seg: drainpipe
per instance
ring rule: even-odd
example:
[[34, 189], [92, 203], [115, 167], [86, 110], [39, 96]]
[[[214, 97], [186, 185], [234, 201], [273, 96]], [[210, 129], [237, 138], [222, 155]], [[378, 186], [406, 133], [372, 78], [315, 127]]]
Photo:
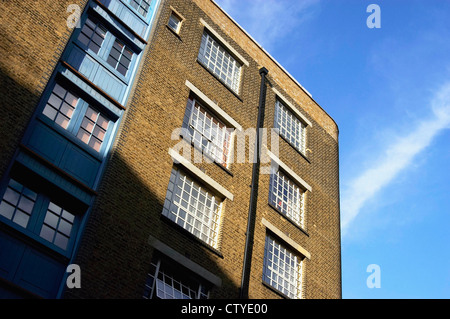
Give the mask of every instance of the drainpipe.
[[244, 256], [242, 275], [241, 285], [239, 293], [239, 299], [248, 299], [248, 295], [250, 274], [253, 244], [253, 236], [257, 203], [260, 162], [261, 145], [260, 136], [260, 130], [263, 126], [266, 92], [266, 88], [265, 81], [268, 71], [266, 68], [262, 67], [259, 71], [261, 78], [260, 91], [257, 122], [256, 133], [255, 155], [252, 172], [251, 194], [250, 199], [246, 234], [246, 238]]

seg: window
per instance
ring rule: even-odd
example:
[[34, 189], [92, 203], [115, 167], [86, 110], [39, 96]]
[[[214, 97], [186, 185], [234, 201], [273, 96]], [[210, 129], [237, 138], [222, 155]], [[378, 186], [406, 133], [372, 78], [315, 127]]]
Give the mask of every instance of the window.
[[105, 38], [107, 32], [105, 27], [103, 27], [96, 19], [87, 18], [87, 19], [77, 39], [83, 44], [90, 49], [97, 55], [101, 47]]
[[50, 96], [44, 108], [42, 113], [47, 118], [60, 126], [86, 144], [96, 152], [100, 152], [103, 143], [107, 137], [109, 125], [111, 121], [72, 92], [64, 87], [60, 83], [56, 83]]
[[74, 222], [75, 216], [62, 208], [51, 202], [50, 201], [44, 220], [40, 233], [40, 236], [45, 239], [59, 247], [63, 249], [66, 249], [69, 241]]
[[178, 34], [180, 30], [181, 26], [182, 20], [175, 12], [172, 12], [169, 18], [168, 25], [173, 31]]
[[238, 93], [240, 80], [241, 64], [231, 55], [216, 41], [205, 31], [203, 34], [199, 54], [197, 59], [221, 80], [235, 92]]
[[59, 125], [65, 129], [67, 129], [70, 119], [71, 119], [75, 109], [78, 102], [78, 97], [68, 91], [58, 84], [56, 84], [46, 105], [42, 113]]
[[48, 197], [43, 194], [35, 192], [13, 179], [10, 179], [0, 204], [0, 215], [29, 232], [36, 235], [54, 245], [64, 251], [68, 249], [70, 242], [74, 237], [75, 215], [62, 208], [51, 201]]
[[272, 205], [291, 220], [303, 228], [304, 214], [304, 191], [295, 183], [290, 179], [280, 170], [275, 171], [272, 167], [272, 170], [270, 180], [269, 203]]
[[263, 268], [263, 281], [282, 293], [292, 299], [301, 299], [301, 294], [302, 260], [289, 249], [285, 247], [276, 240], [270, 235], [266, 235]]
[[151, 0], [130, 0], [130, 2], [131, 6], [135, 9], [144, 17], [146, 17], [150, 6]]
[[207, 285], [193, 276], [193, 275], [183, 269], [178, 265], [174, 265], [174, 262], [163, 259], [154, 259], [151, 264], [150, 270], [147, 276], [143, 298], [148, 299], [208, 299], [209, 293]]
[[128, 70], [130, 66], [133, 56], [133, 52], [120, 41], [121, 40], [116, 39], [112, 47], [107, 61], [110, 65], [124, 76], [126, 76]]
[[179, 169], [173, 168], [171, 174], [163, 211], [163, 215], [179, 225], [195, 236], [214, 248], [218, 247], [218, 236], [221, 207], [221, 201], [207, 189], [195, 182], [183, 172]]
[[189, 126], [188, 128], [191, 140], [195, 146], [202, 150], [204, 154], [208, 155], [216, 162], [227, 168], [228, 161], [231, 147], [230, 146], [232, 133], [232, 129], [228, 129], [223, 122], [218, 119], [198, 102], [195, 98], [191, 97], [188, 99], [187, 111], [189, 118]]
[[105, 138], [106, 132], [108, 128], [109, 121], [97, 111], [88, 106], [77, 135], [78, 138], [85, 143], [98, 152], [99, 152], [102, 144]]
[[284, 137], [288, 142], [300, 152], [305, 153], [306, 141], [306, 125], [301, 121], [291, 112], [277, 99], [276, 105], [275, 116], [275, 122], [274, 126], [279, 129], [280, 135]]
[[12, 221], [16, 224], [24, 228], [27, 227], [37, 198], [37, 194], [31, 190], [25, 187], [19, 183], [12, 179], [11, 179], [4, 194], [3, 199], [0, 205], [0, 215], [1, 215]]

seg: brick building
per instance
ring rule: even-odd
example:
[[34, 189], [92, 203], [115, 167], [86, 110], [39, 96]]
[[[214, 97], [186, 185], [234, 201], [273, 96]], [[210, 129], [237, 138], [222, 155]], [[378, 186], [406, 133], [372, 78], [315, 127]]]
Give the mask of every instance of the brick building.
[[[308, 92], [215, 3], [210, 0], [85, 0], [50, 2], [2, 2], [0, 56], [2, 103], [0, 110], [0, 199], [0, 297], [86, 298], [271, 298], [341, 298], [341, 278], [339, 200], [338, 128], [334, 121], [312, 98]], [[82, 288], [67, 288], [67, 265], [79, 265]], [[69, 28], [71, 15], [76, 13], [77, 5], [82, 16], [77, 28]]]

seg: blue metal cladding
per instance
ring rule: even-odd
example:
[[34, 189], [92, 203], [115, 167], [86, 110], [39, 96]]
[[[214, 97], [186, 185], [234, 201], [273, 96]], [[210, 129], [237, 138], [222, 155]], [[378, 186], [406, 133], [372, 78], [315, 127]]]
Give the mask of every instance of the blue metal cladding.
[[[148, 39], [155, 16], [161, 0], [90, 0], [82, 13], [80, 27], [75, 29], [45, 90], [7, 172], [0, 182], [0, 278], [0, 298], [20, 298], [34, 295], [46, 298], [59, 298], [65, 290], [66, 268], [73, 260], [83, 233], [109, 153], [125, 110], [125, 105]], [[34, 205], [27, 209], [20, 196], [19, 192], [10, 186], [17, 179], [24, 189], [32, 189], [37, 195]], [[21, 214], [27, 218], [27, 224], [14, 219]], [[51, 207], [61, 207], [59, 218]], [[62, 247], [57, 236], [64, 239]], [[62, 214], [73, 217], [66, 220]]]

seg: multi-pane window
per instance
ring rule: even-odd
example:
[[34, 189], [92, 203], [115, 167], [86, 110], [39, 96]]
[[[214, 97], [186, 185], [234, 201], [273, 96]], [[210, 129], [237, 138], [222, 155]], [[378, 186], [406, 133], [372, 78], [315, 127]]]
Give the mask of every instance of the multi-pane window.
[[239, 91], [240, 76], [241, 70], [241, 64], [220, 44], [205, 31], [203, 34], [199, 53], [198, 60], [220, 79], [235, 92], [238, 93]]
[[98, 152], [99, 152], [102, 144], [104, 140], [109, 123], [109, 120], [104, 117], [97, 111], [90, 107], [88, 107], [85, 114], [78, 132], [77, 137], [82, 141]]
[[225, 124], [214, 116], [214, 115], [202, 106], [198, 101], [191, 97], [188, 101], [187, 110], [189, 117], [189, 128], [190, 137], [195, 146], [202, 150], [204, 154], [208, 155], [216, 162], [227, 168], [227, 165], [229, 156], [231, 147], [230, 148], [232, 130], [227, 128]]
[[51, 202], [50, 203], [46, 213], [42, 227], [40, 232], [40, 236], [45, 239], [59, 247], [65, 250], [67, 247], [71, 234], [75, 217], [75, 216], [62, 208]]
[[66, 252], [70, 242], [74, 237], [75, 220], [76, 216], [50, 201], [48, 197], [41, 193], [37, 193], [11, 178], [7, 186], [0, 205], [0, 215], [18, 225], [26, 231], [34, 234], [56, 246]]
[[130, 66], [133, 55], [133, 51], [130, 50], [124, 43], [117, 39], [116, 39], [112, 47], [107, 61], [110, 65], [124, 76], [126, 76], [128, 70]]
[[279, 101], [277, 100], [276, 104], [275, 119], [275, 128], [278, 128], [280, 135], [284, 137], [288, 142], [300, 152], [305, 153], [306, 139], [306, 125], [301, 121]]
[[159, 259], [157, 259], [152, 261], [145, 285], [143, 298], [148, 299], [208, 299], [209, 292], [207, 286], [203, 283], [200, 282], [185, 272], [180, 272], [180, 267], [169, 266], [170, 264]]
[[106, 138], [109, 125], [111, 121], [72, 92], [66, 89], [58, 83], [56, 83], [50, 96], [42, 112], [45, 116], [85, 143], [95, 151], [100, 152], [102, 145]]
[[29, 189], [12, 179], [10, 179], [9, 183], [3, 197], [3, 199], [0, 205], [0, 214], [20, 226], [26, 228], [30, 219], [37, 197], [36, 193]]
[[272, 167], [272, 170], [270, 180], [269, 203], [279, 210], [279, 211], [297, 224], [303, 227], [304, 221], [304, 197], [305, 195], [303, 190], [280, 170], [275, 171]]
[[105, 27], [103, 26], [97, 21], [88, 17], [78, 37], [78, 40], [95, 53], [98, 54], [101, 47], [105, 38], [107, 32]]
[[46, 105], [42, 113], [59, 125], [65, 129], [67, 129], [70, 119], [71, 119], [75, 109], [78, 102], [78, 97], [68, 91], [58, 84], [56, 84]]
[[263, 268], [263, 281], [265, 282], [291, 299], [301, 299], [302, 267], [302, 259], [285, 246], [281, 244], [270, 235], [266, 235], [266, 240], [265, 244]]
[[131, 6], [135, 9], [144, 17], [146, 17], [149, 10], [150, 4], [151, 4], [151, 0], [130, 0], [130, 2]]
[[171, 174], [163, 211], [163, 215], [167, 217], [212, 247], [217, 248], [218, 244], [218, 236], [221, 211], [221, 201], [206, 188], [194, 181], [179, 169], [173, 168]]

